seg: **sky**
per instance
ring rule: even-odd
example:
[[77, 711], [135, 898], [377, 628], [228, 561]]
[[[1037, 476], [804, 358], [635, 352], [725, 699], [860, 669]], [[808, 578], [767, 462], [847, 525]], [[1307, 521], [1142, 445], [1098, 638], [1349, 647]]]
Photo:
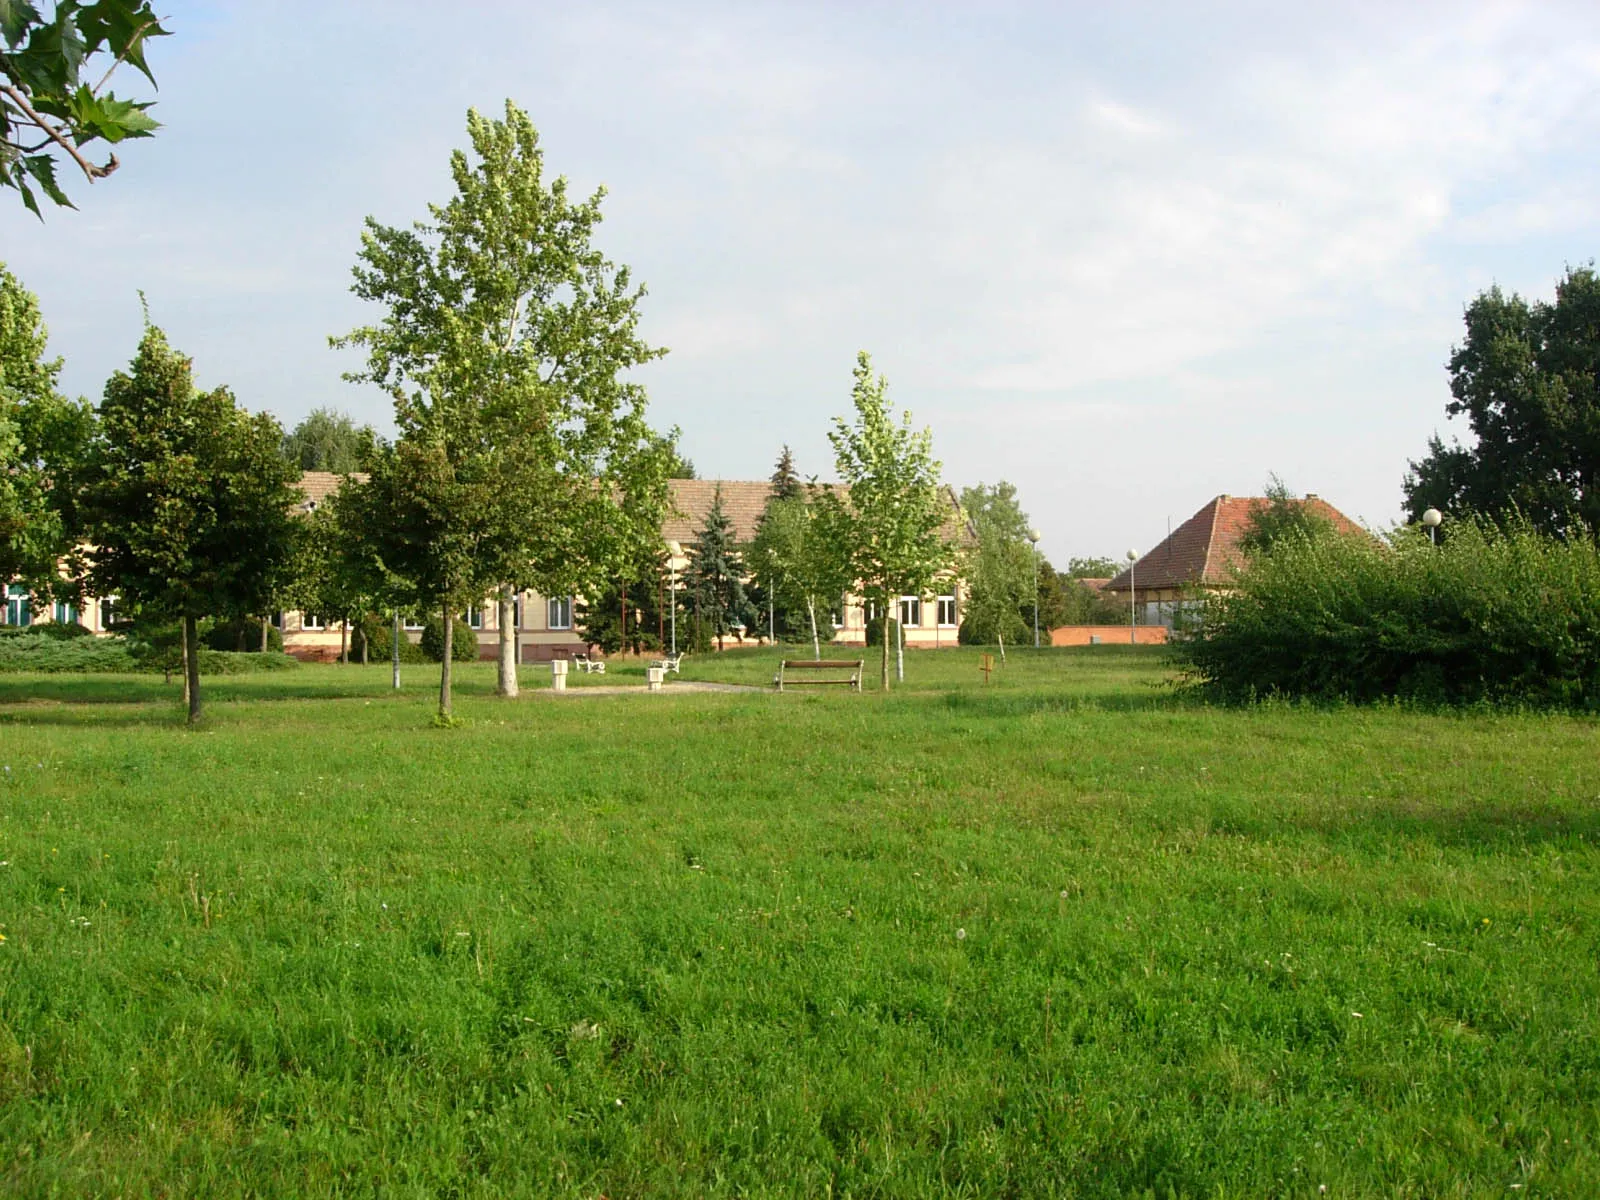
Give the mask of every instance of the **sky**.
[[348, 292], [363, 218], [405, 226], [449, 198], [448, 155], [464, 145], [467, 108], [496, 113], [512, 98], [540, 128], [548, 171], [608, 193], [596, 245], [648, 285], [640, 331], [671, 353], [639, 371], [658, 428], [676, 427], [702, 478], [765, 478], [785, 442], [805, 475], [833, 476], [829, 423], [850, 413], [851, 367], [863, 348], [889, 380], [891, 401], [929, 429], [949, 483], [1014, 482], [1052, 561], [1147, 550], [1217, 493], [1260, 494], [1270, 474], [1381, 530], [1400, 518], [1402, 476], [1433, 432], [1466, 434], [1446, 418], [1449, 356], [1466, 302], [1491, 285], [1546, 299], [1564, 271], [1594, 258], [1600, 223], [1600, 6], [1549, 4], [752, 3], [588, 4], [359, 2], [171, 3], [159, 6], [173, 35], [151, 46], [159, 136], [125, 145], [115, 176], [66, 186], [80, 208], [35, 219], [12, 200], [0, 204], [0, 258], [39, 296], [66, 391], [98, 399], [108, 376], [131, 359], [142, 327], [139, 290], [204, 387], [227, 383], [246, 407], [273, 411], [288, 427], [321, 405], [391, 429], [388, 398], [341, 378], [360, 364], [327, 340], [379, 315]]

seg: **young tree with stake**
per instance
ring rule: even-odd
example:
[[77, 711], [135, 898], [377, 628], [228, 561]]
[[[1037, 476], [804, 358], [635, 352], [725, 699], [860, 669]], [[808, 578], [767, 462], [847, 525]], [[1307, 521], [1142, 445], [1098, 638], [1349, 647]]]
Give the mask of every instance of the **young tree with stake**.
[[857, 418], [853, 424], [837, 417], [829, 437], [835, 451], [837, 472], [848, 489], [848, 503], [843, 505], [833, 491], [820, 492], [817, 502], [831, 509], [830, 519], [839, 530], [850, 571], [866, 600], [877, 605], [883, 629], [881, 687], [889, 689], [890, 614], [899, 596], [926, 594], [940, 573], [953, 567], [956, 551], [940, 532], [950, 513], [939, 484], [940, 463], [932, 458], [931, 432], [912, 429], [909, 411], [896, 424], [889, 411], [886, 378], [874, 375], [869, 354], [858, 353], [852, 396]]

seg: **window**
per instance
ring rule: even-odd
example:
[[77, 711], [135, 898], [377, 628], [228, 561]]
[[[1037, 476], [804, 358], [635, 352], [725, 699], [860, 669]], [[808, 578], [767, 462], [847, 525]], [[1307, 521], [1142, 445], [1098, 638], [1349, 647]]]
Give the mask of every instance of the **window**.
[[324, 622], [322, 616], [316, 614], [304, 613], [301, 618], [301, 629], [309, 631], [318, 631], [324, 629]]
[[99, 628], [103, 631], [111, 629], [116, 622], [121, 619], [116, 610], [119, 598], [113, 596], [101, 598], [98, 603], [99, 617]]
[[406, 614], [403, 619], [403, 629], [410, 631], [421, 631], [424, 627], [424, 623], [416, 614]]
[[273, 613], [271, 617], [271, 625], [281, 631], [284, 629], [285, 616], [284, 612], [280, 610]]
[[524, 628], [524, 601], [522, 593], [518, 593], [514, 598], [513, 608], [514, 612], [514, 628], [519, 630]]
[[957, 623], [957, 616], [956, 597], [952, 595], [942, 595], [937, 598], [937, 624], [942, 627], [955, 627]]
[[28, 590], [24, 586], [12, 584], [7, 590], [6, 613], [6, 624], [13, 626], [29, 626], [32, 620], [32, 612]]
[[468, 606], [465, 614], [465, 618], [468, 625], [475, 630], [481, 629], [483, 625], [483, 611], [482, 606]]
[[547, 606], [548, 610], [548, 628], [554, 630], [564, 630], [572, 628], [572, 597], [549, 598]]
[[899, 622], [904, 626], [915, 628], [921, 626], [921, 598], [916, 596], [901, 596], [899, 610]]
[[75, 605], [68, 603], [56, 602], [53, 608], [53, 619], [56, 623], [65, 624], [76, 624], [78, 620], [78, 613]]

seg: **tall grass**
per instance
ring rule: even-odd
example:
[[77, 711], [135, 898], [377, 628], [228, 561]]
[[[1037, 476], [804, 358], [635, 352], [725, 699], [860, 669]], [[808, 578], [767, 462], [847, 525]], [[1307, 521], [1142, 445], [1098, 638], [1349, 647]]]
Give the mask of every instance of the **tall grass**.
[[1600, 552], [1589, 538], [1560, 542], [1522, 527], [1505, 530], [1463, 521], [1438, 546], [1404, 531], [1390, 543], [1364, 537], [1303, 539], [1284, 542], [1241, 572], [1234, 590], [1208, 598], [1199, 626], [1180, 648], [1194, 679], [1215, 696], [1234, 701], [1269, 695], [1361, 701], [1398, 697], [1433, 703], [1504, 703], [1588, 709], [1600, 707]]

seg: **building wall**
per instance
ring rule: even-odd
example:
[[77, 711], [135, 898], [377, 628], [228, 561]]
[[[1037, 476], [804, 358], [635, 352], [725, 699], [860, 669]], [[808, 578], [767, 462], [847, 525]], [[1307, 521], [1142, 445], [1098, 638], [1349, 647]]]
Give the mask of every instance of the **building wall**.
[[1113, 645], [1165, 645], [1169, 639], [1169, 629], [1162, 624], [1131, 626], [1126, 625], [1074, 626], [1058, 627], [1050, 631], [1050, 646], [1082, 646], [1098, 644]]

